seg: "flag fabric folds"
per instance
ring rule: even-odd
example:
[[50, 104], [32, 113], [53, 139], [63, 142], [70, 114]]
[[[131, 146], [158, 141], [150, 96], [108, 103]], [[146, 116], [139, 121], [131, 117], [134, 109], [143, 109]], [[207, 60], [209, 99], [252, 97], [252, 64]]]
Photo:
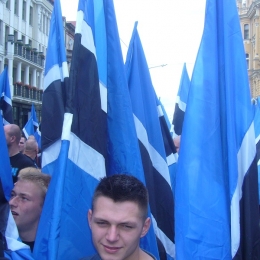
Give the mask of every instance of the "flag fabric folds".
[[[95, 252], [91, 239], [91, 235], [86, 216], [88, 211], [91, 207], [91, 197], [100, 178], [106, 175], [125, 172], [138, 176], [142, 171], [141, 159], [138, 160], [138, 144], [134, 126], [131, 104], [126, 81], [123, 62], [115, 17], [113, 1], [98, 1], [80, 0], [79, 2], [72, 60], [68, 87], [66, 83], [66, 79], [63, 74], [55, 81], [47, 76], [57, 75], [47, 70], [45, 77], [46, 87], [44, 94], [42, 120], [41, 125], [42, 129], [43, 171], [52, 174], [52, 180], [47, 195], [38, 231], [34, 253], [35, 259], [79, 259]], [[51, 43], [55, 46], [61, 48], [59, 56], [63, 57], [64, 44], [54, 40], [59, 39], [61, 19], [59, 1], [55, 1], [55, 5], [51, 25]], [[46, 67], [51, 68], [56, 66], [61, 68], [62, 64], [58, 61], [53, 65], [48, 66], [49, 58], [47, 53]], [[154, 236], [154, 245], [152, 239], [148, 241], [151, 251], [157, 251]], [[53, 103], [46, 97], [47, 93], [57, 94]], [[60, 112], [56, 116], [50, 117], [53, 110]], [[52, 127], [56, 120], [59, 126]], [[57, 109], [54, 102], [62, 106]], [[48, 51], [58, 51], [48, 47]], [[63, 128], [61, 123], [64, 117]]]
[[3, 119], [3, 123], [4, 125], [13, 123], [12, 104], [10, 88], [8, 73], [8, 70], [6, 66], [4, 70], [1, 74], [0, 77], [0, 111]]
[[250, 95], [246, 63], [240, 25], [235, 1], [219, 0], [207, 0], [204, 31], [193, 72], [183, 127], [176, 179], [175, 205], [176, 259], [259, 259], [259, 223], [255, 137], [253, 120], [254, 116]]
[[254, 100], [255, 106], [254, 126], [255, 130], [255, 138], [256, 150], [257, 156], [258, 174], [258, 187], [259, 205], [260, 203], [260, 99], [259, 97]]
[[187, 70], [186, 65], [184, 62], [181, 78], [179, 87], [177, 95], [175, 107], [172, 124], [172, 128], [171, 130], [173, 133], [173, 137], [180, 135], [181, 135], [185, 112], [187, 103], [190, 85], [190, 81]]
[[35, 109], [33, 103], [31, 107], [31, 112], [30, 117], [27, 122], [23, 129], [23, 132], [26, 138], [27, 138], [27, 140], [30, 135], [34, 135], [37, 130], [39, 126], [39, 125]]
[[[18, 231], [9, 207], [9, 202], [13, 185], [11, 170], [11, 167], [9, 161], [8, 151], [7, 147], [4, 133], [3, 126], [0, 126], [0, 141], [2, 145], [0, 145], [0, 165], [1, 163], [0, 172], [0, 213], [1, 211], [0, 218], [0, 259], [11, 259], [15, 260], [22, 259], [26, 259], [28, 260], [33, 259], [31, 253], [30, 248], [19, 240]], [[0, 115], [0, 122], [2, 119], [2, 115]]]
[[[173, 193], [171, 187], [171, 179], [166, 157], [166, 154], [159, 117], [163, 115], [162, 110], [158, 111], [159, 102], [153, 88], [147, 64], [140, 39], [137, 30], [137, 23], [136, 23], [129, 46], [125, 65], [134, 116], [135, 125], [140, 147], [146, 182], [150, 197], [149, 199], [151, 210], [153, 217], [154, 227], [157, 238], [161, 241], [168, 256], [174, 258], [174, 208]], [[166, 122], [164, 120], [166, 129], [170, 135]], [[173, 148], [173, 143], [170, 136], [170, 141]]]
[[[103, 35], [104, 39], [105, 37], [106, 46], [102, 46], [99, 38], [101, 30], [100, 24], [96, 23], [95, 33], [95, 40], [97, 48], [97, 56], [100, 80], [103, 83], [107, 90], [107, 102], [108, 106], [107, 111], [107, 140], [108, 146], [107, 171], [107, 175], [122, 173], [127, 173], [136, 177], [145, 183], [144, 175], [141, 157], [135, 127], [131, 101], [129, 93], [127, 80], [124, 66], [114, 8], [113, 1], [105, 0], [103, 3], [103, 9], [105, 25]], [[147, 235], [141, 239], [141, 247], [151, 253], [158, 258], [158, 253], [155, 235], [152, 226]], [[95, 7], [100, 6], [95, 2]], [[106, 47], [106, 52], [101, 50]]]
[[162, 103], [160, 98], [159, 97], [158, 101], [162, 111], [164, 117], [168, 128], [171, 132], [171, 124], [168, 117], [167, 113]]

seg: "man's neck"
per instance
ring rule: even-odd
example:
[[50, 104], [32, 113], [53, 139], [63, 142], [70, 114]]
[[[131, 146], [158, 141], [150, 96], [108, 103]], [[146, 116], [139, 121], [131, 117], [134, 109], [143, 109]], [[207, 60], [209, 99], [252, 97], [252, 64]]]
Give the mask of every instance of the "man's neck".
[[11, 157], [19, 153], [19, 147], [8, 147], [9, 158], [10, 157]]
[[139, 260], [153, 260], [154, 258], [146, 252], [140, 249], [139, 256]]
[[18, 230], [19, 232], [19, 237], [20, 237], [22, 241], [31, 242], [35, 241], [36, 234], [36, 230], [22, 231]]

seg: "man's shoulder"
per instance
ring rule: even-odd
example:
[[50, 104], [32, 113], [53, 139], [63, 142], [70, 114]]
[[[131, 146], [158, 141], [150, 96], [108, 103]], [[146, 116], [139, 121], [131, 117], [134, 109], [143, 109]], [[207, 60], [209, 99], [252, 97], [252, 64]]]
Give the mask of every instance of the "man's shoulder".
[[151, 258], [155, 260], [157, 259], [149, 252], [143, 249], [142, 249], [144, 253], [146, 253], [148, 258]]
[[97, 254], [96, 255], [85, 257], [80, 260], [101, 260], [100, 256]]
[[23, 154], [19, 153], [15, 155], [11, 157], [10, 156], [10, 160], [12, 167], [24, 168], [27, 167], [35, 167], [34, 162], [29, 158]]

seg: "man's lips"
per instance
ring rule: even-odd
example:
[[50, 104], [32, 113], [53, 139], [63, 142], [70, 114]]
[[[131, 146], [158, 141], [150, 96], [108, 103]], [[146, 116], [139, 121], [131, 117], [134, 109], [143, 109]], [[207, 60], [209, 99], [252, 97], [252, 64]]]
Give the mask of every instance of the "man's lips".
[[18, 212], [12, 211], [11, 212], [13, 216], [18, 216], [20, 214], [16, 213]]
[[103, 245], [106, 252], [112, 254], [117, 252], [122, 248], [120, 247], [113, 247], [105, 245]]

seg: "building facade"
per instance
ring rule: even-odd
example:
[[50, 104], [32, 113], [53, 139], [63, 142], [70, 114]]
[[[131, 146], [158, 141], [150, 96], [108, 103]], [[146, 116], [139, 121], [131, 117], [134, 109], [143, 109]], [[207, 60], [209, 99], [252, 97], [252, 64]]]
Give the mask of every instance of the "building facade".
[[28, 120], [28, 114], [31, 108], [31, 104], [34, 103], [38, 116], [39, 121], [41, 118], [41, 106], [43, 87], [43, 82], [44, 64], [48, 39], [51, 15], [53, 8], [53, 0], [0, 0], [0, 71], [2, 72], [5, 66], [8, 66], [8, 70], [12, 99], [14, 122], [22, 128]]
[[259, 18], [260, 12], [260, 0], [238, 0], [237, 5], [240, 18], [240, 21], [244, 45], [249, 77], [251, 93], [253, 99], [254, 98], [260, 95], [260, 16]]
[[[50, 26], [51, 16], [54, 4], [54, 0], [0, 0], [0, 74], [7, 65], [8, 70], [12, 101], [14, 121], [22, 129], [27, 122], [29, 117], [32, 103], [34, 104], [36, 111], [38, 120], [41, 121], [41, 110], [43, 91], [44, 70], [46, 53], [47, 49]], [[68, 65], [71, 64], [72, 53], [74, 41], [75, 26], [75, 22], [66, 22], [66, 18], [63, 16], [64, 33]]]

